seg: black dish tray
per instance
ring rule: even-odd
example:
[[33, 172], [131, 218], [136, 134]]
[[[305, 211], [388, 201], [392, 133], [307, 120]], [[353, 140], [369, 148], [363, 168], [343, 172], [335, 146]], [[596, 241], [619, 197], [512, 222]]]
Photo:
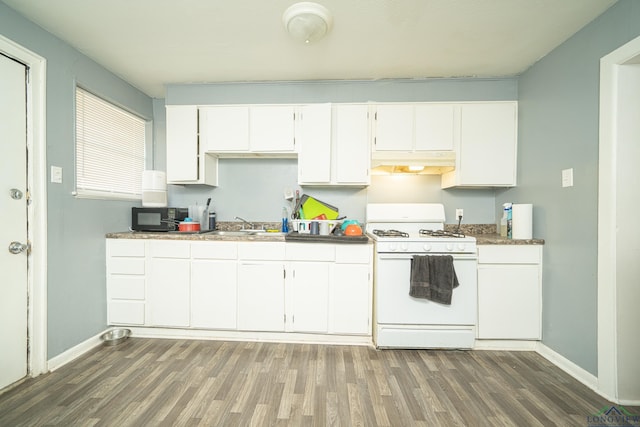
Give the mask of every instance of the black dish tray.
[[332, 235], [319, 235], [303, 234], [296, 232], [290, 232], [285, 237], [285, 241], [305, 242], [312, 243], [328, 243], [365, 244], [369, 242], [369, 238], [365, 235], [355, 236], [341, 236], [330, 234]]

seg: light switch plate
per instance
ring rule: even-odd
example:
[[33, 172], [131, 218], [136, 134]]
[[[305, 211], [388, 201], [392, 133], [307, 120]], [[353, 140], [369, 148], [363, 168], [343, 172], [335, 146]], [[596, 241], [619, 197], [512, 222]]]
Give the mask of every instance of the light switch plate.
[[51, 182], [54, 183], [62, 183], [63, 179], [63, 172], [62, 167], [52, 166], [51, 167]]
[[572, 187], [573, 185], [573, 169], [572, 168], [568, 169], [562, 170], [562, 187]]

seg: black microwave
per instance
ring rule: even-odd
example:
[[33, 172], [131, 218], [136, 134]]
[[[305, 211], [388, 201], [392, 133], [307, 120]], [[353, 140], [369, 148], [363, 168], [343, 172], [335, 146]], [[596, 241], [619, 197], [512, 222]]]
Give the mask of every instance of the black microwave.
[[132, 212], [131, 229], [134, 231], [174, 231], [178, 229], [177, 223], [184, 220], [188, 215], [188, 208], [162, 207], [133, 207]]

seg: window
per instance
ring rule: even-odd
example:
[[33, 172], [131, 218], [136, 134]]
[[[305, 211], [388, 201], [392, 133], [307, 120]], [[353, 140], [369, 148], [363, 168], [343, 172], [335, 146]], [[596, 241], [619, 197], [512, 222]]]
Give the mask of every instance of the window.
[[76, 91], [76, 196], [83, 197], [129, 199], [141, 199], [142, 175], [145, 163], [146, 121], [92, 94], [77, 86]]

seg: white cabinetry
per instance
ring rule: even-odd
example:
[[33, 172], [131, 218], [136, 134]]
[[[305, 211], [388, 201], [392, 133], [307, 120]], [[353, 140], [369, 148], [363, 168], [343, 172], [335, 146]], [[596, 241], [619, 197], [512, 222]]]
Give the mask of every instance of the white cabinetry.
[[541, 295], [542, 261], [542, 246], [532, 245], [483, 245], [478, 247], [478, 339], [541, 340]]
[[460, 135], [456, 149], [456, 170], [447, 173], [442, 176], [442, 187], [447, 188], [456, 186], [481, 187], [507, 187], [516, 185], [517, 139], [517, 102], [494, 102], [490, 103], [475, 103], [461, 104], [460, 117], [461, 115]]
[[298, 124], [297, 139], [299, 146], [298, 169], [298, 181], [300, 185], [368, 185], [370, 181], [370, 143], [369, 106], [365, 104], [318, 104], [301, 107], [301, 119]]
[[188, 327], [190, 319], [190, 242], [186, 241], [157, 240], [149, 242], [150, 260], [150, 272], [147, 285], [147, 325], [175, 327]]
[[338, 334], [371, 335], [372, 331], [371, 317], [372, 313], [372, 275], [371, 271], [372, 259], [372, 245], [336, 245], [336, 260], [333, 269], [333, 279], [330, 285], [330, 332]]
[[284, 298], [284, 262], [285, 244], [277, 242], [238, 242], [238, 249], [239, 262], [238, 269], [238, 290], [237, 299], [238, 329], [250, 331], [284, 331], [285, 319]]
[[190, 311], [191, 327], [196, 328], [234, 330], [237, 326], [237, 242], [195, 242], [191, 244], [191, 280]]
[[270, 154], [284, 153], [295, 154], [295, 107], [291, 105], [221, 105], [217, 106], [204, 106], [199, 108], [201, 135], [206, 152], [221, 156], [259, 154], [265, 153]]
[[217, 185], [218, 175], [217, 170], [218, 162], [216, 158], [205, 154], [204, 149], [201, 145], [198, 135], [198, 115], [197, 106], [186, 105], [188, 106], [166, 106], [166, 142], [167, 182], [174, 184], [196, 184]]
[[454, 150], [455, 120], [456, 105], [444, 103], [413, 103], [409, 104], [376, 104], [374, 152], [396, 151], [407, 152], [450, 151]]
[[123, 324], [128, 325], [143, 325], [145, 321], [145, 245], [143, 241], [120, 239], [108, 239], [106, 247], [107, 265], [107, 323], [111, 325]]
[[328, 329], [330, 270], [335, 258], [335, 245], [327, 244], [290, 243], [286, 244], [286, 260], [290, 262], [286, 293], [288, 302], [287, 307], [288, 317], [290, 321], [290, 330], [297, 332], [327, 333]]

